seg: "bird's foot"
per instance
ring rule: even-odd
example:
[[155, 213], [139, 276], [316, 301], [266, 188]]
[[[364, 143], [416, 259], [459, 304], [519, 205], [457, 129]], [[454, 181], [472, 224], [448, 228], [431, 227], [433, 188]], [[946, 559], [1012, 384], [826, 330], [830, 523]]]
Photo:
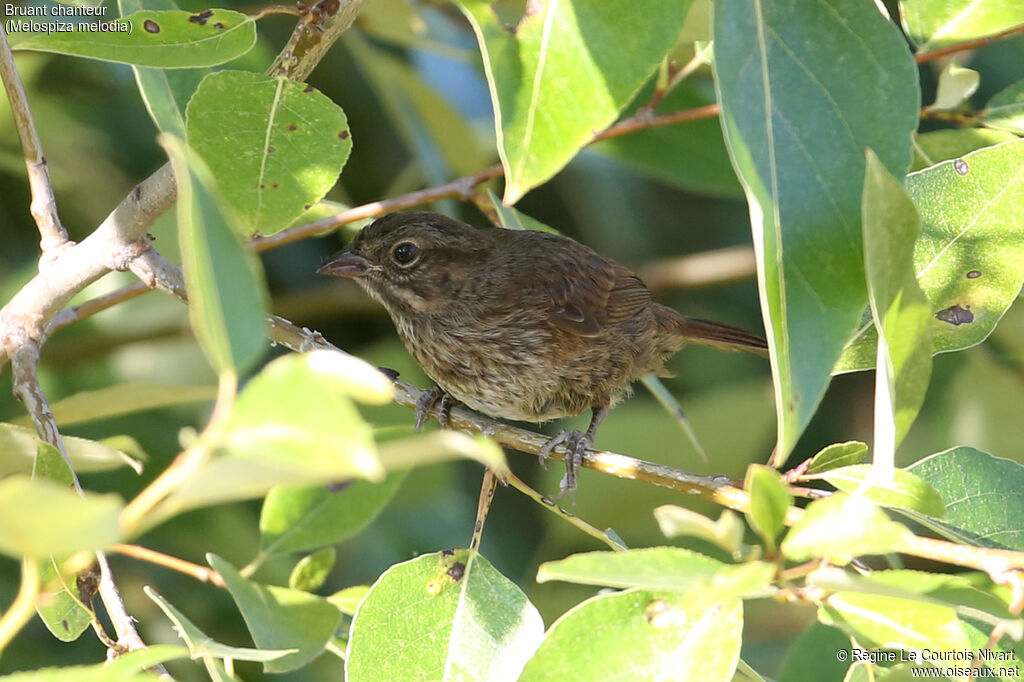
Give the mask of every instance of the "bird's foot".
[[419, 431], [429, 415], [430, 411], [439, 403], [438, 420], [442, 428], [447, 428], [451, 409], [459, 402], [448, 393], [436, 385], [433, 389], [423, 392], [417, 401], [416, 412], [415, 430]]
[[574, 492], [577, 486], [577, 475], [587, 450], [592, 447], [594, 439], [590, 433], [576, 430], [572, 431], [563, 430], [544, 445], [541, 449], [539, 455], [541, 464], [546, 470], [546, 461], [550, 456], [555, 447], [564, 443], [566, 472], [560, 483], [560, 490], [558, 494], [549, 498], [553, 501], [561, 499], [566, 493], [570, 494], [571, 501], [575, 505]]

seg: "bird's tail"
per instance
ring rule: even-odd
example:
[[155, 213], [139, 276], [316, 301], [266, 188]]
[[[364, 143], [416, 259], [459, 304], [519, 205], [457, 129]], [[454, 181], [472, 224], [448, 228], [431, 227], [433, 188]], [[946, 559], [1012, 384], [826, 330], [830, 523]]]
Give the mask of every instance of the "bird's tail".
[[680, 316], [681, 320], [678, 324], [679, 332], [690, 341], [730, 351], [736, 351], [740, 350], [750, 352], [764, 356], [768, 355], [768, 344], [763, 338], [739, 328], [707, 320]]

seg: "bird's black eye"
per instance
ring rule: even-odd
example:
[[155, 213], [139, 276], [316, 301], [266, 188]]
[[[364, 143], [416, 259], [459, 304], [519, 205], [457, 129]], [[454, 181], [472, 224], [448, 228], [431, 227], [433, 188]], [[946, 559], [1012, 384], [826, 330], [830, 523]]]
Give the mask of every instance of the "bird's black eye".
[[396, 245], [392, 251], [392, 256], [396, 263], [403, 266], [412, 264], [420, 255], [420, 249], [414, 242], [405, 241]]

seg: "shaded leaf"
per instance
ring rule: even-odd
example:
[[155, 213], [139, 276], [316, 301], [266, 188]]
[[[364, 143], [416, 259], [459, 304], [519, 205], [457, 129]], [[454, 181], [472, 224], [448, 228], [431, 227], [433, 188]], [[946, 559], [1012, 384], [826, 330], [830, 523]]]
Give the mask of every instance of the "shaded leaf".
[[960, 542], [988, 547], [1024, 551], [1024, 468], [1017, 462], [996, 457], [969, 447], [958, 447], [926, 457], [906, 469], [929, 483], [946, 501], [946, 517], [942, 522], [917, 519]]
[[165, 614], [174, 624], [175, 629], [188, 648], [191, 658], [215, 658], [264, 662], [278, 659], [297, 651], [293, 649], [287, 650], [273, 650], [233, 647], [216, 642], [197, 627], [162, 596], [149, 586], [144, 586], [143, 591]]
[[323, 485], [311, 487], [274, 487], [264, 502], [260, 518], [261, 554], [268, 556], [295, 551], [301, 551], [338, 543], [356, 534], [368, 525], [390, 501], [406, 476], [407, 471], [390, 472], [384, 482], [353, 481], [342, 490], [332, 491]]
[[732, 161], [746, 191], [758, 260], [759, 285], [771, 352], [778, 418], [777, 464], [785, 459], [810, 419], [828, 383], [830, 371], [859, 320], [866, 302], [860, 222], [865, 147], [877, 149], [886, 168], [901, 176], [910, 161], [910, 134], [917, 126], [920, 107], [916, 67], [899, 32], [871, 3], [850, 3], [833, 0], [810, 4], [793, 0], [757, 4], [754, 12], [746, 0], [714, 2], [715, 71], [725, 135]]
[[300, 668], [320, 654], [340, 621], [341, 613], [324, 599], [302, 591], [273, 586], [262, 585], [243, 578], [234, 567], [215, 555], [209, 554], [208, 559], [211, 566], [221, 574], [246, 623], [255, 643], [259, 649], [296, 649], [294, 653], [264, 662], [264, 672], [286, 672]]
[[179, 239], [184, 277], [188, 293], [191, 326], [210, 363], [217, 373], [246, 371], [265, 351], [264, 326], [268, 297], [261, 267], [255, 256], [245, 250], [231, 230], [230, 222], [215, 194], [215, 187], [208, 167], [177, 138], [164, 134], [159, 139], [170, 157], [177, 183], [178, 199], [177, 208]]
[[983, 124], [987, 127], [1018, 134], [1024, 134], [1024, 81], [1018, 81], [996, 94], [990, 99], [981, 115]]
[[751, 526], [764, 540], [770, 552], [774, 552], [778, 535], [785, 526], [786, 515], [793, 502], [792, 495], [776, 470], [768, 466], [752, 464], [748, 467], [744, 488], [749, 496], [749, 509], [746, 515]]
[[917, 134], [914, 139], [914, 159], [910, 171], [919, 171], [944, 161], [955, 160], [979, 149], [1018, 139], [1016, 135], [1005, 131], [980, 128], [961, 128], [938, 130]]
[[359, 605], [369, 591], [370, 585], [356, 585], [338, 591], [327, 598], [328, 601], [339, 609], [342, 613], [350, 616], [354, 616]]

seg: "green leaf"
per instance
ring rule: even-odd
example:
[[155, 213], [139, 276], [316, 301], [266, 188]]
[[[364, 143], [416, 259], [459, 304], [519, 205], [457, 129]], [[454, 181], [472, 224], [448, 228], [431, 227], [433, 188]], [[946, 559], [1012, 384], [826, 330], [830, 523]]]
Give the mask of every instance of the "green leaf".
[[[587, 149], [591, 151], [607, 155], [642, 173], [696, 193], [729, 197], [742, 197], [742, 190], [730, 162], [719, 122], [715, 117], [680, 124], [651, 128], [597, 143]], [[711, 83], [693, 83], [685, 81], [672, 89], [659, 106], [661, 112], [677, 111], [713, 104], [715, 96]], [[648, 102], [652, 91], [646, 87], [625, 111], [630, 112]]]
[[[159, 131], [169, 133], [181, 139], [186, 137], [184, 113], [187, 102], [203, 77], [211, 71], [207, 68], [187, 69], [169, 69], [132, 66], [139, 92], [148, 111]], [[142, 10], [175, 10], [179, 9], [173, 0], [118, 0], [119, 13], [123, 16]]]
[[[112, 470], [124, 466], [129, 466], [141, 474], [142, 464], [124, 453], [98, 442], [76, 437], [63, 435], [63, 440], [69, 457], [77, 472], [88, 473]], [[7, 423], [0, 423], [0, 477], [15, 473], [28, 473], [32, 470], [40, 440], [33, 430]]]
[[294, 567], [289, 577], [289, 588], [310, 592], [321, 587], [330, 573], [334, 565], [337, 553], [333, 547], [327, 547], [304, 557]]
[[770, 552], [774, 552], [778, 535], [785, 526], [785, 521], [789, 508], [793, 502], [793, 496], [775, 469], [762, 465], [751, 464], [748, 468], [744, 487], [750, 498], [749, 509], [746, 515], [751, 526], [764, 540]]
[[906, 527], [892, 520], [865, 497], [837, 493], [827, 498], [817, 500], [808, 505], [803, 516], [792, 528], [782, 543], [781, 548], [786, 557], [794, 561], [803, 561], [817, 557], [822, 557], [837, 565], [845, 565], [857, 556], [895, 552], [902, 548], [905, 541], [913, 535]]
[[864, 253], [869, 303], [881, 343], [878, 352], [879, 371], [876, 375], [874, 442], [874, 461], [885, 478], [894, 467], [895, 452], [917, 415], [924, 400], [931, 373], [931, 314], [927, 299], [917, 283], [913, 259], [914, 246], [920, 231], [920, 221], [913, 203], [898, 180], [887, 171], [873, 151], [868, 149], [862, 202]]
[[40, 558], [71, 553], [82, 550], [98, 550], [115, 543], [120, 539], [118, 517], [122, 504], [116, 495], [100, 495], [86, 492], [84, 498], [64, 485], [44, 479], [33, 479], [16, 475], [0, 480], [0, 552], [14, 557], [29, 556]]
[[213, 658], [263, 662], [279, 659], [297, 651], [296, 649], [280, 650], [273, 650], [233, 647], [216, 642], [197, 627], [186, 617], [155, 590], [148, 586], [144, 586], [143, 591], [165, 614], [173, 622], [175, 630], [185, 643], [192, 659], [205, 658]]
[[614, 552], [594, 552], [575, 554], [563, 560], [543, 563], [538, 569], [537, 582], [557, 580], [575, 583], [623, 588], [637, 587], [662, 591], [666, 590], [699, 593], [715, 600], [759, 593], [772, 581], [775, 573], [775, 565], [758, 561], [741, 564], [726, 564], [692, 551], [674, 547], [657, 547]]
[[837, 468], [859, 464], [866, 458], [868, 448], [865, 443], [858, 441], [848, 441], [827, 446], [818, 452], [812, 459], [804, 475], [809, 476], [823, 473]]
[[571, 609], [553, 624], [536, 654], [527, 665], [520, 680], [526, 682], [577, 680], [599, 681], [621, 679], [639, 682], [663, 680], [699, 680], [703, 682], [730, 682], [739, 659], [743, 621], [742, 601], [734, 598], [715, 602], [684, 595], [636, 590], [596, 596]]
[[546, 232], [553, 234], [560, 234], [559, 231], [521, 212], [514, 207], [504, 205], [491, 189], [487, 189], [487, 195], [493, 207], [501, 227], [508, 229], [527, 230], [532, 230]]
[[191, 325], [202, 348], [215, 371], [239, 373], [255, 363], [266, 350], [264, 327], [268, 296], [259, 261], [243, 247], [231, 230], [228, 219], [215, 195], [213, 181], [205, 164], [178, 139], [165, 134], [158, 138], [170, 157], [177, 183], [178, 198], [177, 209], [180, 248], [189, 303]]
[[819, 609], [818, 617], [821, 622], [839, 628], [870, 649], [884, 648], [917, 651], [928, 649], [935, 651], [963, 651], [970, 648], [965, 630], [952, 607], [918, 600], [851, 592], [839, 592], [829, 596]]
[[[953, 351], [976, 345], [985, 339], [1018, 295], [1024, 282], [1024, 225], [1020, 208], [1024, 203], [1024, 139], [980, 150], [907, 176], [905, 187], [917, 207], [922, 223], [921, 235], [915, 246], [914, 261], [917, 279], [929, 302], [933, 316], [932, 329], [933, 353]], [[876, 351], [874, 327], [867, 321], [845, 350], [835, 369], [837, 373], [874, 367]]]
[[918, 53], [942, 48], [966, 41], [996, 33], [1019, 24], [1021, 18], [1018, 5], [1012, 0], [980, 2], [976, 0], [903, 0], [900, 4], [900, 15], [908, 35], [918, 46]]
[[909, 570], [896, 570], [876, 571], [868, 575], [862, 576], [834, 568], [821, 568], [807, 577], [807, 584], [830, 592], [861, 593], [880, 596], [923, 601], [953, 608], [968, 628], [973, 628], [965, 618], [1001, 628], [1001, 632], [1018, 641], [1024, 631], [1024, 621], [1020, 617], [1010, 613], [1008, 604], [1002, 599], [976, 586], [977, 581], [963, 575], [948, 575]]
[[380, 461], [387, 470], [398, 470], [462, 457], [474, 460], [495, 471], [499, 476], [508, 469], [503, 450], [493, 441], [481, 435], [472, 436], [459, 432], [445, 430], [424, 435], [401, 439], [382, 444], [379, 449]]
[[[211, 401], [216, 398], [217, 388], [210, 386], [182, 386], [139, 382], [110, 386], [100, 389], [76, 393], [51, 404], [51, 409], [57, 422], [63, 427], [81, 423], [105, 419], [157, 408], [177, 405]], [[23, 417], [13, 423], [27, 427], [32, 425], [31, 418]]]
[[158, 664], [186, 657], [188, 653], [184, 647], [167, 645], [149, 645], [142, 649], [126, 652], [109, 662], [88, 666], [52, 667], [6, 675], [1, 678], [4, 682], [152, 682], [153, 676], [148, 669]]
[[778, 678], [778, 682], [820, 682], [824, 680], [840, 680], [847, 670], [848, 663], [841, 661], [834, 655], [822, 655], [822, 652], [837, 652], [841, 650], [848, 651], [851, 647], [850, 638], [837, 629], [815, 622], [806, 628], [790, 647], [783, 662]]
[[1013, 133], [997, 130], [990, 130], [982, 128], [961, 128], [930, 131], [914, 136], [914, 161], [910, 171], [919, 171], [944, 161], [955, 160], [979, 149], [1019, 139]]
[[267, 556], [312, 549], [341, 542], [364, 529], [388, 504], [407, 475], [407, 471], [391, 472], [383, 482], [354, 481], [342, 490], [334, 492], [322, 485], [313, 487], [274, 487], [266, 497], [260, 518], [261, 554]]
[[[90, 625], [94, 617], [91, 607], [82, 602], [75, 578], [62, 574], [61, 565], [68, 559], [67, 555], [55, 556], [51, 555], [41, 561], [40, 573], [41, 589], [36, 601], [36, 610], [49, 631], [58, 639], [66, 642], [75, 641]], [[73, 485], [74, 475], [57, 449], [48, 443], [41, 442], [32, 471], [32, 478], [56, 482], [69, 488]]]
[[186, 115], [188, 143], [207, 163], [222, 197], [232, 209], [238, 221], [231, 226], [243, 236], [270, 235], [282, 230], [320, 200], [335, 183], [351, 149], [352, 143], [345, 113], [327, 97], [312, 87], [280, 77], [271, 77], [240, 71], [222, 71], [205, 76], [188, 105]]
[[711, 542], [735, 556], [739, 556], [743, 547], [742, 543], [745, 529], [740, 517], [730, 510], [723, 510], [718, 520], [714, 521], [694, 511], [674, 505], [661, 505], [653, 511], [662, 533], [668, 538], [683, 536], [695, 537]]
[[347, 679], [351, 681], [428, 679], [437, 680], [475, 679], [492, 681], [515, 680], [543, 637], [543, 625], [540, 615], [519, 588], [499, 573], [476, 551], [460, 549], [425, 555], [391, 567], [376, 581], [360, 605], [352, 623], [346, 663]]
[[943, 68], [939, 75], [936, 98], [935, 102], [927, 108], [933, 110], [946, 111], [955, 109], [971, 97], [978, 88], [980, 81], [980, 75], [977, 71], [962, 67], [954, 60], [950, 60]]
[[49, 52], [142, 66], [168, 68], [211, 66], [229, 61], [249, 51], [256, 42], [255, 22], [252, 18], [238, 12], [220, 9], [213, 9], [194, 14], [186, 11], [139, 11], [110, 22], [130, 30], [53, 32], [47, 33], [11, 32], [11, 43], [14, 49]]
[[1011, 85], [993, 96], [988, 102], [982, 114], [983, 124], [987, 127], [1018, 134], [1024, 134], [1024, 79]]
[[356, 585], [341, 590], [326, 598], [328, 601], [339, 609], [342, 613], [350, 616], [354, 616], [358, 607], [370, 589], [370, 585]]
[[219, 434], [218, 455], [174, 491], [158, 510], [157, 518], [192, 508], [231, 500], [259, 497], [277, 485], [309, 485], [356, 477], [382, 480], [385, 472], [377, 455], [371, 427], [363, 420], [351, 398], [380, 403], [389, 400], [394, 387], [384, 375], [358, 358], [333, 350], [317, 350], [302, 354], [286, 355], [271, 362], [244, 387]]
[[925, 480], [947, 501], [945, 518], [943, 522], [930, 522], [926, 524], [959, 542], [981, 546], [1024, 551], [1024, 468], [1017, 462], [995, 457], [969, 447], [958, 447], [929, 456], [910, 466], [907, 470]]
[[243, 617], [257, 647], [263, 650], [296, 649], [295, 653], [264, 662], [264, 672], [280, 673], [298, 669], [320, 654], [340, 621], [341, 613], [324, 599], [305, 592], [281, 587], [261, 585], [244, 579], [234, 567], [216, 555], [211, 554], [207, 557], [211, 567], [220, 573]]
[[510, 32], [493, 6], [485, 0], [461, 0], [460, 5], [473, 26], [481, 50], [494, 107], [499, 149], [506, 175], [505, 203], [513, 204], [528, 191], [553, 176], [599, 131], [612, 123], [675, 44], [684, 25], [691, 0], [632, 3], [604, 2], [600, 0], [564, 0], [527, 6], [527, 13]]
[[[904, 469], [895, 469], [892, 481], [884, 481], [872, 476], [872, 465], [853, 465], [830, 470], [820, 474], [808, 475], [806, 479], [822, 479], [844, 492], [862, 494], [873, 502], [881, 506], [913, 510], [938, 518], [944, 517], [946, 511], [942, 496], [924, 479]], [[868, 483], [862, 488], [866, 478]]]
[[778, 419], [777, 464], [786, 458], [815, 411], [840, 352], [857, 325], [866, 302], [860, 221], [865, 147], [876, 148], [887, 170], [902, 176], [910, 161], [910, 133], [917, 127], [920, 107], [917, 69], [898, 30], [884, 18], [873, 4], [826, 0], [812, 5], [799, 1], [725, 0], [714, 3], [715, 70], [726, 140], [734, 166], [744, 186], [751, 214], [763, 311], [771, 349]]

